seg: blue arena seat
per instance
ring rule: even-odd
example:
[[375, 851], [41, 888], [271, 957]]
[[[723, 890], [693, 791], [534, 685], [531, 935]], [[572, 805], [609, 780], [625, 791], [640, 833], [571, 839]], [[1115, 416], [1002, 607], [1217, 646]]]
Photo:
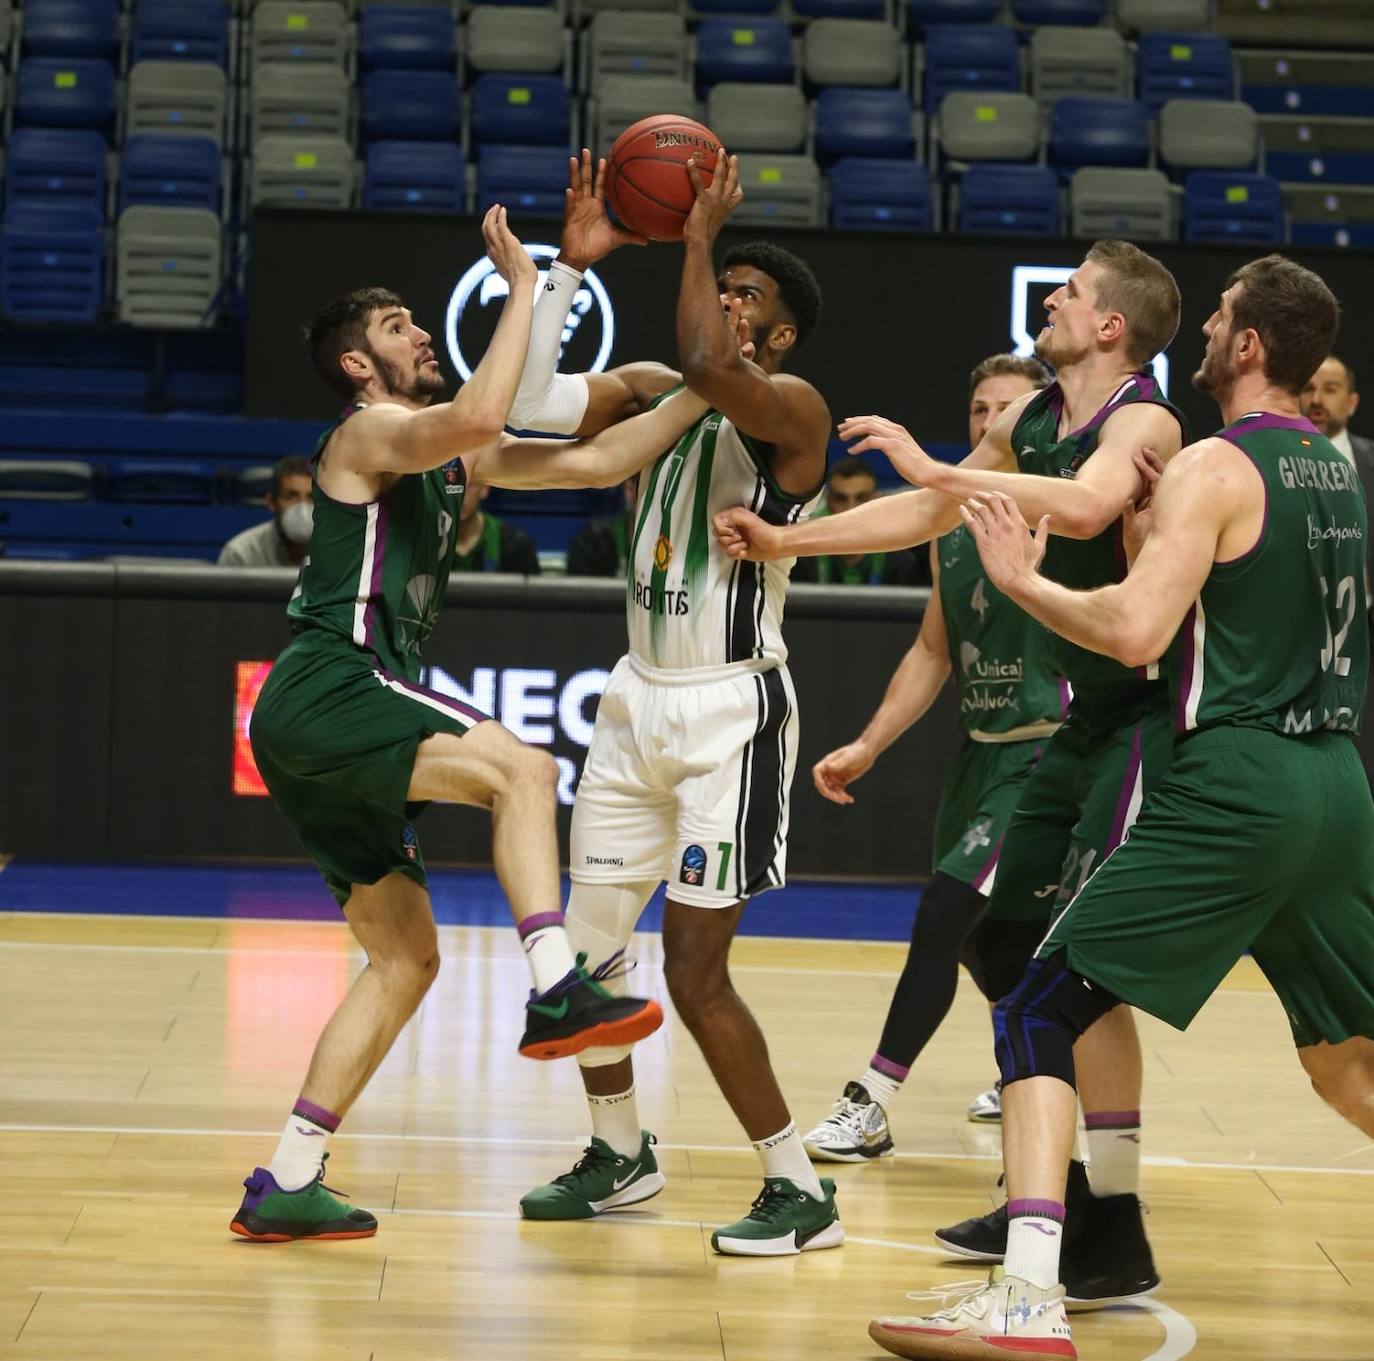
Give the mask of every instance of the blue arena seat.
[[1129, 167], [1146, 165], [1149, 154], [1149, 126], [1147, 109], [1141, 101], [1105, 97], [1085, 97], [1071, 96], [1056, 100], [1051, 111], [1049, 138], [1049, 161], [1062, 171], [1069, 171], [1083, 165]]
[[105, 476], [104, 499], [114, 502], [135, 502], [152, 504], [206, 505], [214, 502], [218, 478], [213, 466], [199, 461], [170, 459], [129, 459], [116, 461], [108, 468]]
[[923, 79], [924, 107], [930, 111], [937, 111], [945, 95], [956, 90], [975, 90], [1016, 91], [1022, 88], [1020, 48], [1014, 31], [1001, 26], [947, 25], [929, 29], [923, 49], [924, 71]]
[[914, 126], [914, 113], [910, 96], [902, 90], [843, 87], [830, 87], [821, 91], [815, 103], [815, 144], [818, 157], [823, 163], [850, 156], [914, 159], [917, 151]]
[[1284, 206], [1279, 182], [1268, 175], [1198, 171], [1189, 175], [1186, 181], [1183, 209], [1183, 238], [1189, 241], [1232, 241], [1254, 244], [1278, 243], [1284, 239]]
[[1222, 35], [1208, 33], [1178, 34], [1161, 32], [1142, 34], [1138, 42], [1137, 87], [1139, 97], [1154, 114], [1171, 98], [1231, 100], [1235, 97], [1235, 75], [1229, 43]]
[[1018, 22], [1028, 25], [1055, 25], [1094, 26], [1101, 23], [1105, 16], [1105, 0], [1012, 0], [1012, 15]]
[[22, 52], [24, 56], [84, 57], [112, 58], [118, 51], [120, 37], [118, 0], [28, 0], [23, 9]]
[[89, 205], [104, 219], [108, 147], [98, 132], [81, 129], [20, 128], [15, 131], [5, 157], [5, 207], [26, 201], [38, 201], [48, 206]]
[[132, 205], [203, 208], [221, 214], [222, 168], [220, 149], [212, 139], [191, 136], [135, 134], [126, 141], [121, 159], [118, 184], [118, 213]]
[[781, 0], [692, 0], [692, 9], [700, 14], [745, 15], [770, 15], [775, 13]]
[[368, 72], [362, 77], [359, 125], [363, 140], [456, 141], [461, 120], [461, 99], [455, 72], [447, 71], [381, 69]]
[[96, 58], [27, 57], [19, 63], [16, 98], [14, 108], [16, 122], [22, 125], [46, 127], [86, 127], [103, 130], [112, 125], [115, 109], [116, 83], [114, 67], [110, 62]]
[[0, 314], [14, 321], [64, 322], [90, 322], [95, 320], [102, 304], [103, 215], [89, 204], [52, 207], [40, 202], [21, 202], [9, 205], [0, 232]]
[[1047, 166], [981, 162], [969, 166], [958, 186], [959, 201], [958, 228], [959, 233], [1010, 233], [1051, 236], [1059, 234], [1061, 218], [1060, 185], [1056, 173]]
[[468, 112], [468, 141], [475, 145], [505, 144], [529, 146], [548, 144], [568, 148], [571, 135], [572, 105], [570, 93], [560, 77], [545, 75], [513, 75], [502, 73], [488, 73], [476, 78], [469, 93]]
[[714, 17], [703, 20], [697, 31], [697, 77], [700, 84], [709, 85], [722, 81], [784, 82], [792, 78], [794, 66], [793, 43], [789, 26], [780, 19], [743, 15], [728, 17]]
[[878, 20], [887, 19], [887, 8], [884, 0], [793, 0], [792, 7], [794, 13], [804, 18], [831, 17]]
[[494, 202], [500, 202], [524, 215], [561, 217], [564, 209], [564, 193], [568, 180], [568, 151], [565, 147], [489, 145], [476, 148], [477, 169], [475, 211], [482, 215]]
[[908, 16], [913, 23], [920, 26], [960, 23], [985, 23], [996, 18], [1002, 7], [1002, 0], [908, 0]]
[[831, 222], [836, 228], [928, 232], [933, 229], [934, 217], [930, 179], [925, 167], [913, 161], [850, 157], [837, 162], [828, 174], [831, 191]]
[[228, 65], [229, 47], [229, 29], [227, 7], [223, 0], [139, 0], [130, 21], [129, 66], [144, 60], [205, 62], [223, 68]]
[[384, 68], [417, 68], [454, 69], [457, 53], [457, 31], [452, 14], [447, 7], [376, 4], [366, 4], [358, 13], [358, 58], [363, 69]]
[[417, 142], [381, 141], [372, 144], [366, 152], [361, 206], [368, 209], [422, 211], [460, 213], [464, 211], [466, 198], [466, 163], [461, 147], [455, 144]]

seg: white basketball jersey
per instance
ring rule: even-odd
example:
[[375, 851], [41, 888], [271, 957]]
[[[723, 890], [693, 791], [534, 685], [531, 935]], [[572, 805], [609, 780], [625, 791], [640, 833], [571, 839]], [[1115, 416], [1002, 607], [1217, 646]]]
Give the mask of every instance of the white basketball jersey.
[[778, 489], [757, 446], [718, 411], [709, 412], [650, 468], [641, 473], [627, 584], [627, 626], [630, 651], [649, 666], [670, 670], [709, 667], [761, 659], [784, 663], [787, 653], [781, 630], [788, 579], [795, 559], [756, 563], [733, 560], [718, 547], [711, 518], [721, 510], [744, 505], [772, 524], [786, 524], [800, 519], [820, 491], [800, 499]]

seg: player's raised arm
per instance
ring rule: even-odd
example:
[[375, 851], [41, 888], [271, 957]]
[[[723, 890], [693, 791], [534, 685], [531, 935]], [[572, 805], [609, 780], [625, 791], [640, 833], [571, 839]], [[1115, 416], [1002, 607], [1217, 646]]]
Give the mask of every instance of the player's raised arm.
[[[718, 233], [743, 196], [738, 184], [738, 159], [721, 151], [708, 181], [694, 164], [687, 166], [697, 197], [684, 226], [684, 262], [677, 309], [677, 339], [684, 381], [731, 421], [743, 433], [771, 448], [769, 459], [774, 480], [783, 491], [799, 496], [814, 492], [823, 478], [830, 423], [828, 408], [817, 390], [805, 380], [779, 372], [789, 354], [819, 318], [819, 295], [809, 271], [791, 254], [758, 246], [729, 254], [718, 276], [713, 256]], [[755, 358], [742, 357], [723, 315], [722, 300], [737, 300], [754, 327]], [[795, 315], [802, 293], [816, 292], [815, 316]]]
[[1178, 455], [1158, 484], [1153, 497], [1153, 527], [1125, 581], [1089, 592], [1073, 591], [1038, 574], [1047, 527], [1043, 516], [1035, 536], [1030, 536], [1023, 516], [1011, 499], [993, 491], [970, 501], [963, 510], [991, 581], [1035, 618], [1079, 646], [1117, 658], [1130, 667], [1155, 662], [1167, 649], [1218, 557], [1230, 558], [1246, 552], [1260, 532], [1264, 507], [1264, 482], [1245, 456], [1224, 440], [1207, 439]]
[[384, 401], [368, 406], [343, 427], [335, 456], [346, 470], [366, 474], [407, 474], [434, 468], [500, 439], [515, 393], [528, 342], [536, 271], [533, 261], [507, 225], [505, 209], [498, 205], [489, 210], [481, 225], [489, 257], [510, 290], [488, 349], [468, 381], [451, 402], [414, 409], [398, 402]]
[[507, 424], [510, 428], [550, 434], [590, 435], [647, 409], [652, 400], [678, 383], [679, 375], [665, 365], [653, 362], [634, 362], [603, 373], [565, 374], [556, 372], [568, 317], [588, 268], [622, 245], [647, 245], [645, 238], [619, 228], [610, 221], [604, 205], [605, 159], [593, 166], [590, 152], [584, 148], [579, 157], [570, 157], [564, 221], [558, 256], [551, 264], [536, 301], [526, 361]]

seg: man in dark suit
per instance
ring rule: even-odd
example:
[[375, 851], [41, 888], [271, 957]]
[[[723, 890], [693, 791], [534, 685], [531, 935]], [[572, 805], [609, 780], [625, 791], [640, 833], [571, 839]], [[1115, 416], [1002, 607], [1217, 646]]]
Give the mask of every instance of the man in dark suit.
[[[1359, 395], [1355, 376], [1348, 364], [1333, 354], [1326, 359], [1306, 385], [1300, 397], [1301, 411], [1357, 468], [1365, 493], [1367, 506], [1374, 507], [1374, 439], [1350, 434], [1347, 424], [1359, 407]], [[1366, 543], [1367, 585], [1374, 576], [1374, 532]], [[1371, 617], [1374, 618], [1374, 602], [1371, 602]]]

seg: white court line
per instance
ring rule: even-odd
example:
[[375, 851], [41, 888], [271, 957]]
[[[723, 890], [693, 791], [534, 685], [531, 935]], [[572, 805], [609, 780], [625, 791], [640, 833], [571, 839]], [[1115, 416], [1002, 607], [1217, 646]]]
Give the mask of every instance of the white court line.
[[[0, 1122], [0, 1133], [106, 1134], [163, 1137], [218, 1137], [279, 1139], [280, 1129], [262, 1130], [31, 1123], [21, 1122]], [[403, 1143], [482, 1146], [494, 1144], [543, 1149], [582, 1148], [581, 1140], [561, 1139], [354, 1132], [339, 1132], [331, 1138]], [[1374, 1177], [1374, 1169], [1314, 1167], [1238, 1162], [1197, 1162], [1181, 1158], [1143, 1156], [1141, 1165], [1189, 1170], [1213, 1170]], [[927, 1152], [897, 1151], [893, 1156], [899, 1159], [925, 1161], [1001, 1161], [1001, 1153]], [[753, 1155], [753, 1150], [739, 1145], [719, 1145], [662, 1142], [657, 1145], [660, 1149], [690, 1152]]]

